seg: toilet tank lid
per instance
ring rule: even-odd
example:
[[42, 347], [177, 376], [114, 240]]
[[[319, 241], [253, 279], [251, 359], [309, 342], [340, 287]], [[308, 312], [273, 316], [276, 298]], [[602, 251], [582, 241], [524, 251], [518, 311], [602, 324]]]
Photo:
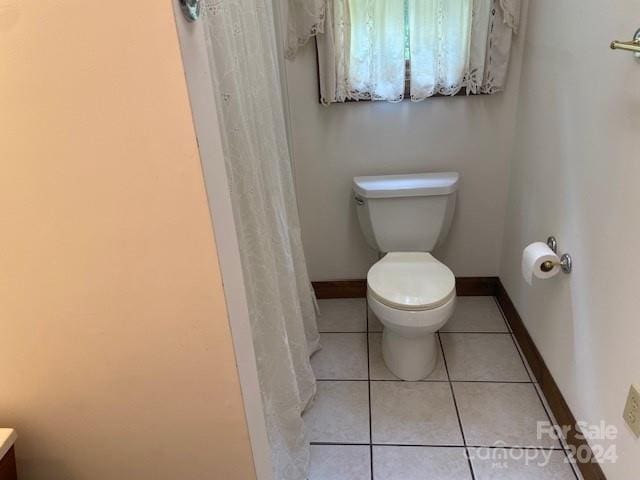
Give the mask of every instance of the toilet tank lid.
[[365, 176], [355, 177], [353, 180], [353, 188], [355, 193], [365, 198], [383, 198], [425, 196], [445, 195], [453, 193], [457, 190], [459, 175], [457, 172], [444, 172], [440, 173], [430, 173], [399, 175]]

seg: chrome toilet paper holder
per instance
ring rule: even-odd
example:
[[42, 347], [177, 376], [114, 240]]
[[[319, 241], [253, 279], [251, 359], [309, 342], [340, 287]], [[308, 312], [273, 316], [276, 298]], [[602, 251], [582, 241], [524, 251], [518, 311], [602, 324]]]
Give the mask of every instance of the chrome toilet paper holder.
[[[561, 255], [559, 263], [555, 262], [548, 261], [543, 263], [539, 268], [544, 272], [548, 272], [552, 270], [555, 266], [560, 266], [563, 273], [567, 274], [571, 273], [572, 269], [572, 259], [570, 254], [566, 253]], [[547, 245], [554, 253], [558, 254], [558, 244], [556, 239], [553, 235], [547, 238]]]

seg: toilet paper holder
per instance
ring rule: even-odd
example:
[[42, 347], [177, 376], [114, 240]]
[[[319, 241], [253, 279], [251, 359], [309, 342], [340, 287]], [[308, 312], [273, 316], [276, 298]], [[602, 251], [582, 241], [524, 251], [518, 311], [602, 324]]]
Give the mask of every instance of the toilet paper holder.
[[[563, 273], [567, 274], [571, 273], [572, 269], [572, 259], [570, 254], [566, 253], [560, 256], [560, 262], [553, 262], [549, 261], [545, 262], [540, 265], [540, 269], [544, 272], [548, 272], [552, 270], [555, 266], [560, 266]], [[549, 236], [546, 242], [548, 246], [554, 253], [558, 254], [558, 244], [556, 238], [553, 236]]]

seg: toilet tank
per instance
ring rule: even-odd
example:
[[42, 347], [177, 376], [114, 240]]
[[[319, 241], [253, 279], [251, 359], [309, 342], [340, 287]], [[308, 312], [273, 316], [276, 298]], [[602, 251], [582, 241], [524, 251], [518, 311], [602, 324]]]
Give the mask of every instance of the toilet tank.
[[356, 204], [358, 218], [362, 230], [369, 245], [380, 252], [410, 252], [415, 251], [430, 252], [444, 241], [449, 231], [454, 214], [459, 177], [457, 172], [354, 177], [353, 182], [353, 199]]

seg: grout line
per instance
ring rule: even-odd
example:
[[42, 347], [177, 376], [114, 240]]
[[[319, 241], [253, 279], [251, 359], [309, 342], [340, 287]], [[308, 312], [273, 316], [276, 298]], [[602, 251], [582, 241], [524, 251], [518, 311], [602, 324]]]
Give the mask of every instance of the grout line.
[[[550, 413], [547, 408], [539, 390], [535, 385], [535, 379], [532, 375], [525, 359], [524, 355], [512, 329], [510, 329], [511, 338], [525, 369], [528, 376], [534, 385], [533, 387], [536, 394], [548, 420], [551, 425], [556, 425], [556, 422], [552, 418]], [[563, 439], [558, 439], [561, 449], [564, 453], [567, 460], [576, 479], [576, 480], [580, 480], [574, 468], [573, 462], [565, 446]], [[494, 299], [505, 322], [510, 327], [503, 310], [494, 295]]]
[[329, 442], [310, 442], [310, 445], [315, 446], [366, 446], [370, 446], [370, 443], [351, 443]]
[[322, 378], [317, 378], [316, 381], [321, 382], [367, 382], [370, 380], [366, 379], [342, 379]]
[[[569, 454], [566, 440], [561, 434], [559, 440], [561, 449], [564, 453], [567, 461], [569, 464], [576, 479], [579, 480], [579, 475], [575, 472], [577, 467]], [[547, 403], [543, 399], [543, 393], [541, 392], [541, 388], [537, 388], [534, 384], [534, 388], [539, 399], [548, 418], [551, 425], [559, 425], [552, 416], [547, 407]]]
[[500, 384], [535, 384], [535, 382], [529, 381], [504, 381], [482, 380], [430, 380], [426, 379], [415, 381], [406, 381], [399, 379], [373, 379], [369, 380], [365, 379], [342, 379], [318, 378], [317, 381], [326, 382], [368, 382], [366, 381], [375, 382], [394, 382], [411, 384], [420, 383], [477, 383]]
[[[550, 425], [556, 425], [556, 422], [552, 419], [550, 414], [542, 398], [540, 391], [534, 385], [534, 389], [538, 398], [547, 417]], [[558, 441], [560, 445], [562, 451], [563, 451], [568, 462], [571, 467], [573, 473], [577, 480], [578, 480], [578, 476], [575, 471], [572, 460], [569, 455], [565, 447], [563, 439], [559, 439]]]
[[509, 335], [512, 333], [509, 331], [442, 331], [439, 333], [444, 334], [477, 334], [498, 335]]
[[503, 320], [507, 325], [510, 330], [509, 332], [514, 345], [528, 376], [532, 383], [537, 383], [537, 380], [533, 374], [533, 371], [530, 367], [524, 356], [524, 354], [512, 330], [508, 324], [505, 313], [504, 312], [497, 301], [498, 300], [494, 297], [496, 303], [503, 319]]
[[495, 295], [492, 297], [498, 309], [501, 314], [503, 321], [504, 322], [509, 333], [513, 334], [513, 330], [507, 319], [507, 317], [498, 300], [496, 296]]
[[450, 377], [447, 363], [443, 345], [442, 340], [439, 333], [436, 333], [442, 356], [449, 385], [460, 430], [463, 442], [469, 468], [471, 475], [472, 480], [475, 480], [475, 475], [472, 464], [471, 459], [467, 445], [466, 439], [458, 407], [452, 382]]
[[322, 382], [368, 382], [368, 379], [341, 379], [321, 378], [323, 379], [319, 378], [315, 381]]
[[477, 383], [500, 384], [535, 384], [531, 381], [505, 381], [485, 380], [450, 380], [450, 383]]
[[368, 399], [369, 419], [369, 441], [370, 463], [370, 480], [374, 480], [374, 465], [373, 452], [372, 429], [372, 417], [371, 394], [371, 388], [370, 347], [369, 320], [369, 312], [368, 301], [365, 299], [365, 312], [366, 330], [367, 328], [366, 337], [367, 372]]
[[[371, 446], [369, 445], [380, 447], [407, 447], [430, 448], [465, 448], [465, 445], [453, 444], [409, 444], [387, 443], [350, 443], [328, 442], [310, 442], [310, 445], [319, 446]], [[564, 451], [559, 447], [522, 446], [510, 446], [502, 445], [498, 446], [492, 445], [467, 445], [466, 448], [482, 449], [480, 448], [489, 449], [522, 450], [556, 451], [560, 452]]]
[[520, 350], [520, 348], [513, 334], [511, 334], [511, 337], [514, 347], [516, 350], [521, 361], [522, 365], [525, 370], [527, 375], [530, 380], [530, 383], [536, 383], [535, 379], [530, 372], [530, 368], [528, 367], [527, 363]]
[[515, 334], [512, 334], [512, 337], [515, 343], [517, 349], [519, 353], [525, 364], [525, 366], [533, 383], [539, 383], [538, 380], [535, 375], [531, 366], [527, 360], [525, 355], [515, 336]]
[[[518, 343], [513, 332], [509, 332], [513, 343], [516, 350], [529, 379], [530, 379], [531, 383], [536, 383], [534, 378], [531, 374], [526, 361], [521, 351]], [[504, 321], [506, 322], [506, 317], [500, 308], [500, 311]]]
[[369, 332], [365, 331], [319, 331], [320, 334], [366, 334]]
[[379, 447], [402, 447], [425, 448], [456, 448], [465, 449], [464, 445], [459, 445], [451, 444], [453, 445], [445, 444], [440, 445], [424, 444], [408, 444], [386, 443], [375, 443], [374, 446]]
[[[505, 335], [509, 335], [513, 333], [510, 331], [442, 331], [441, 334], [486, 334]], [[382, 331], [331, 331], [319, 331], [320, 334], [365, 334], [369, 333], [374, 334], [382, 334]]]
[[558, 447], [553, 447], [531, 446], [510, 446], [502, 445], [498, 446], [474, 445], [469, 445], [468, 448], [474, 448], [478, 449], [482, 448], [489, 449], [495, 449], [518, 450], [529, 450], [550, 451], [554, 451], [563, 452], [562, 448]]

